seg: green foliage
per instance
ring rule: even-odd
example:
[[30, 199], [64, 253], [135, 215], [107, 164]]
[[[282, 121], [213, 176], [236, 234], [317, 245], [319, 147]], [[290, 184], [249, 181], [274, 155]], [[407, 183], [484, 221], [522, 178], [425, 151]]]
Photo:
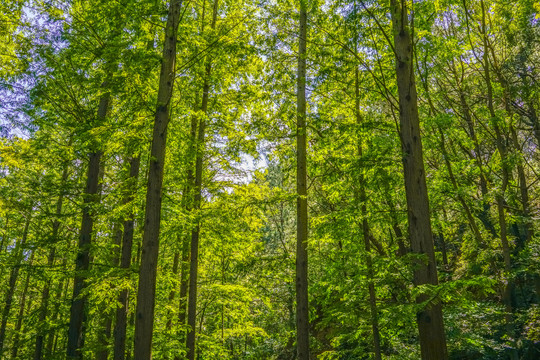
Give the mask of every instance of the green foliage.
[[[420, 359], [416, 314], [430, 304], [442, 302], [450, 359], [502, 359], [515, 347], [523, 359], [530, 359], [540, 340], [538, 202], [539, 151], [539, 5], [533, 0], [446, 0], [409, 2], [414, 28], [414, 61], [426, 175], [440, 284], [413, 287], [413, 270], [427, 258], [408, 252], [407, 205], [404, 191], [392, 30], [387, 1], [308, 1], [308, 162], [310, 331], [312, 355], [318, 359], [373, 359], [374, 355], [370, 283], [374, 288], [383, 359]], [[20, 360], [33, 357], [36, 336], [44, 335], [44, 359], [64, 359], [89, 152], [104, 151], [99, 200], [92, 208], [94, 227], [90, 266], [82, 296], [87, 297], [84, 355], [96, 359], [104, 349], [111, 353], [115, 342], [107, 327], [113, 325], [120, 291], [129, 290], [127, 349], [132, 352], [136, 296], [149, 158], [167, 5], [164, 1], [12, 1], [0, 3], [0, 118], [0, 307], [4, 308], [12, 269], [21, 268], [13, 294], [13, 305], [5, 317], [7, 337], [1, 358], [10, 358], [18, 333]], [[188, 270], [184, 245], [196, 224], [200, 225], [197, 320], [197, 352], [200, 359], [293, 359], [295, 352], [295, 269], [296, 209], [295, 171], [297, 3], [289, 1], [220, 0], [215, 30], [210, 30], [211, 1], [183, 2], [176, 58], [176, 75], [166, 151], [152, 355], [157, 359], [184, 357], [186, 324], [180, 322], [180, 288]], [[135, 222], [131, 268], [118, 268], [123, 223], [133, 215]], [[191, 184], [196, 150], [203, 151], [202, 208], [194, 211]], [[207, 79], [209, 99], [206, 115], [200, 109], [208, 62], [213, 65]], [[129, 179], [129, 158], [142, 158], [139, 179]], [[201, 145], [192, 137], [203, 118], [206, 122], [206, 142]], [[28, 236], [20, 257], [15, 250], [29, 218]], [[99, 102], [110, 95], [108, 116], [97, 117]], [[504, 307], [507, 285], [513, 285], [511, 304]], [[28, 277], [29, 289], [25, 295], [22, 282]], [[363, 223], [368, 224], [367, 252]], [[487, 20], [483, 30], [482, 6]], [[505, 227], [508, 247], [502, 242]], [[48, 286], [49, 300], [42, 300]]]

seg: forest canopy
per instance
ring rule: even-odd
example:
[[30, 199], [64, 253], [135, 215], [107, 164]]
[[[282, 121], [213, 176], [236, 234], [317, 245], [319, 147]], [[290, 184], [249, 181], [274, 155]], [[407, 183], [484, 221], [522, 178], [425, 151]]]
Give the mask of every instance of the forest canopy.
[[532, 0], [3, 0], [0, 5], [0, 359], [193, 360], [231, 359], [240, 360], [377, 360], [540, 359], [540, 2]]

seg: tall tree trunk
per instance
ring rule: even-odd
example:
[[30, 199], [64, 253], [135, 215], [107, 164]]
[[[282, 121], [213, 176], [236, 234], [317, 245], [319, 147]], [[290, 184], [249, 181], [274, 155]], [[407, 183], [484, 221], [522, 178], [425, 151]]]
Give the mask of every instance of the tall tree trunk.
[[[178, 339], [181, 345], [186, 343], [186, 331], [183, 329], [186, 323], [187, 309], [187, 301], [189, 285], [189, 277], [190, 259], [191, 233], [183, 234], [181, 254], [180, 275], [179, 305], [178, 322], [179, 329]], [[193, 195], [194, 180], [194, 176], [192, 168], [193, 164], [192, 161], [188, 160], [188, 170], [187, 183], [183, 195], [186, 213], [190, 213], [192, 210], [190, 197]], [[197, 123], [195, 117], [193, 117], [191, 127], [191, 139], [194, 145], [195, 136]], [[179, 354], [174, 354], [174, 360], [180, 360]], [[185, 229], [191, 229], [190, 225]]]
[[[186, 324], [187, 308], [187, 301], [189, 281], [190, 253], [190, 236], [184, 236], [182, 247], [181, 267], [180, 272], [180, 280], [179, 303], [179, 307], [178, 324], [181, 328]], [[180, 330], [179, 339], [180, 343], [184, 343], [186, 339], [186, 335], [184, 330]], [[174, 360], [179, 360], [176, 356]]]
[[[187, 321], [188, 329], [186, 338], [187, 360], [195, 360], [196, 330], [197, 288], [198, 268], [198, 260], [200, 229], [200, 220], [197, 215], [196, 223], [192, 231], [190, 250], [189, 292], [188, 299]], [[212, 63], [210, 57], [206, 57], [206, 61], [201, 108], [201, 117], [199, 123], [196, 144], [195, 178], [194, 187], [193, 210], [196, 212], [200, 211], [202, 195], [202, 184], [203, 164], [205, 141], [206, 115], [207, 115], [210, 84], [210, 78], [212, 67]], [[213, 5], [213, 12], [211, 25], [211, 29], [214, 30], [217, 22], [218, 0], [214, 0]]]
[[[99, 328], [97, 330], [97, 343], [95, 357], [96, 360], [108, 360], [110, 351], [109, 346], [111, 335], [113, 315], [107, 311], [105, 311], [100, 314], [101, 316]], [[117, 219], [112, 225], [113, 241], [114, 246], [111, 253], [102, 260], [110, 266], [115, 268], [119, 266], [123, 233], [121, 226], [122, 221]], [[125, 197], [121, 205], [125, 205], [128, 203]]]
[[[53, 309], [51, 313], [51, 323], [54, 324], [57, 322], [59, 315], [60, 311], [60, 307], [62, 303], [65, 299], [69, 291], [70, 283], [67, 279], [65, 279], [60, 280], [56, 289], [54, 297], [55, 303]], [[47, 332], [48, 337], [44, 354], [45, 359], [52, 358], [55, 351], [56, 345], [56, 341], [58, 333], [57, 331], [57, 327], [50, 327]], [[67, 265], [67, 261], [65, 258], [62, 263], [62, 267], [65, 267]]]
[[[19, 310], [18, 314], [12, 342], [11, 353], [11, 359], [17, 359], [18, 352], [20, 344], [20, 334], [22, 326], [28, 291], [31, 275], [30, 271], [27, 271], [25, 282], [20, 300]], [[31, 267], [33, 262], [34, 254], [33, 250], [27, 265]]]
[[[189, 273], [191, 265], [191, 234], [192, 224], [189, 224], [183, 239], [182, 246], [182, 261], [181, 266], [178, 323], [181, 328], [186, 324], [189, 284]], [[184, 205], [186, 214], [190, 214], [193, 210], [193, 203], [195, 187], [195, 173], [194, 175], [195, 160], [197, 156], [197, 132], [198, 120], [196, 115], [192, 115], [191, 119], [188, 151], [187, 158], [187, 168], [186, 185], [183, 194]], [[187, 343], [187, 335], [185, 330], [180, 330], [179, 339], [180, 343]], [[195, 110], [197, 110], [199, 99], [197, 95], [195, 102]], [[174, 360], [180, 360], [180, 356], [175, 353]]]
[[[66, 162], [63, 168], [60, 185], [60, 193], [56, 205], [56, 212], [52, 227], [51, 240], [49, 253], [47, 259], [47, 268], [49, 269], [53, 266], [56, 255], [56, 244], [58, 241], [58, 236], [61, 223], [59, 220], [62, 214], [63, 199], [65, 195], [65, 186], [68, 175], [68, 163]], [[38, 323], [40, 328], [36, 336], [36, 345], [34, 355], [34, 360], [41, 360], [43, 356], [43, 352], [44, 340], [47, 326], [46, 322], [48, 311], [48, 306], [50, 295], [51, 280], [47, 278], [43, 287], [40, 306]], [[70, 138], [69, 144], [71, 144], [71, 140]]]
[[[75, 274], [72, 299], [70, 313], [70, 320], [68, 333], [67, 354], [67, 359], [82, 359], [82, 348], [84, 344], [84, 328], [87, 296], [83, 294], [86, 286], [87, 272], [90, 266], [90, 249], [92, 240], [94, 217], [95, 217], [93, 206], [99, 202], [99, 184], [101, 169], [101, 158], [103, 153], [101, 149], [93, 149], [89, 156], [89, 160], [85, 191], [83, 197], [83, 213], [80, 233], [78, 245], [78, 251], [75, 263]], [[101, 97], [97, 115], [98, 119], [103, 120], [106, 118], [109, 108], [110, 94], [106, 93]], [[103, 86], [107, 86], [106, 81]]]
[[[371, 249], [370, 232], [367, 217], [367, 200], [365, 186], [365, 178], [362, 171], [364, 169], [359, 169], [359, 193], [357, 197], [361, 207], [362, 227], [362, 231], [364, 243], [364, 247], [366, 254], [366, 262], [368, 281], [369, 302], [370, 306], [372, 331], [373, 335], [373, 347], [375, 360], [381, 360], [381, 349], [379, 328], [378, 313], [375, 288], [373, 279], [374, 275], [371, 254]], [[361, 127], [362, 119], [360, 112], [359, 72], [358, 67], [355, 67], [355, 109], [356, 121], [359, 128]], [[358, 153], [359, 161], [362, 161], [363, 153], [363, 145], [360, 136], [358, 142]]]
[[[191, 234], [192, 224], [189, 224], [183, 239], [182, 248], [181, 277], [180, 281], [179, 308], [178, 323], [181, 328], [186, 324], [188, 292], [189, 288], [189, 273], [191, 265], [190, 246], [191, 248]], [[196, 138], [198, 121], [194, 114], [191, 118], [190, 134], [189, 139], [190, 143], [188, 151], [186, 186], [183, 194], [186, 214], [190, 214], [193, 210], [193, 203], [195, 187], [195, 177], [194, 172], [195, 160], [197, 152], [197, 142]], [[179, 339], [180, 343], [186, 343], [186, 330], [180, 330]], [[177, 353], [174, 358], [176, 360], [181, 360]], [[198, 105], [198, 96], [196, 102], [196, 108]]]
[[[116, 320], [113, 333], [114, 341], [113, 360], [124, 360], [125, 356], [127, 320], [129, 293], [127, 289], [122, 289], [118, 297], [118, 302], [120, 305], [116, 310]], [[132, 207], [129, 215], [123, 224], [123, 234], [121, 247], [120, 264], [120, 268], [126, 271], [131, 267], [132, 249], [134, 230], [135, 213]], [[124, 202], [126, 204], [133, 202], [136, 193], [140, 164], [140, 157], [136, 156], [129, 160], [130, 170], [127, 189], [128, 194]]]
[[[400, 134], [402, 143], [404, 176], [408, 213], [409, 233], [412, 251], [417, 254], [427, 256], [427, 263], [420, 261], [415, 265], [414, 274], [414, 282], [416, 286], [426, 284], [437, 285], [438, 281], [431, 224], [427, 189], [425, 176], [418, 110], [417, 95], [413, 66], [413, 45], [408, 22], [409, 17], [406, 5], [406, 0], [391, 0], [391, 12], [393, 27], [395, 57], [400, 113]], [[420, 337], [421, 356], [423, 360], [444, 360], [448, 359], [441, 303], [437, 300], [428, 302], [422, 310], [417, 313], [417, 321]], [[418, 304], [429, 300], [428, 294], [423, 294], [417, 297]]]
[[306, 73], [307, 41], [307, 0], [300, 0], [299, 44], [298, 53], [297, 84], [297, 124], [296, 128], [297, 158], [297, 231], [296, 262], [296, 317], [297, 339], [297, 354], [298, 360], [309, 360], [310, 356], [309, 339], [308, 278], [308, 218], [307, 195], [307, 156], [306, 139], [307, 135], [306, 126]]
[[23, 250], [27, 240], [31, 218], [31, 214], [27, 214], [22, 238], [16, 242], [15, 247], [13, 250], [13, 258], [14, 260], [9, 277], [8, 286], [3, 303], [4, 307], [2, 313], [0, 328], [0, 359], [2, 359], [6, 332], [7, 323], [12, 304], [18, 278], [21, 263], [23, 256]]
[[151, 360], [151, 353], [155, 302], [156, 280], [158, 260], [162, 188], [168, 123], [170, 119], [169, 114], [175, 76], [175, 65], [178, 28], [180, 17], [181, 0], [170, 0], [167, 21], [166, 25], [155, 117], [147, 186], [146, 207], [137, 299], [134, 346], [135, 360]]

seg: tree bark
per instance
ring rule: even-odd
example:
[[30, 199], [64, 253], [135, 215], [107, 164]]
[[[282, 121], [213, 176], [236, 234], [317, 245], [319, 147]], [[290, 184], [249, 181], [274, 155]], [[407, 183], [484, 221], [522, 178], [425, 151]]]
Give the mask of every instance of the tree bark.
[[[32, 274], [28, 271], [26, 275], [25, 283], [21, 297], [18, 315], [13, 337], [12, 343], [11, 354], [11, 359], [17, 359], [18, 352], [20, 344], [20, 333], [22, 326], [24, 315], [24, 311], [26, 307], [26, 302], [31, 275]], [[27, 265], [31, 268], [33, 261], [34, 253], [33, 250]]]
[[[179, 302], [179, 309], [178, 322], [181, 327], [186, 324], [189, 283], [189, 273], [191, 265], [191, 226], [189, 223], [182, 245], [182, 257]], [[190, 144], [188, 151], [187, 162], [187, 168], [186, 185], [184, 190], [185, 206], [186, 213], [190, 214], [193, 210], [193, 203], [195, 187], [195, 178], [194, 169], [197, 150], [197, 129], [198, 123], [197, 118], [194, 114], [191, 119], [190, 134], [189, 138]], [[185, 330], [181, 330], [179, 336], [181, 344], [187, 341]], [[175, 360], [180, 360], [179, 356], [175, 354]], [[195, 105], [198, 106], [198, 98]]]
[[[66, 163], [63, 168], [60, 185], [60, 193], [56, 205], [56, 212], [52, 227], [51, 240], [50, 248], [47, 260], [47, 267], [50, 268], [54, 265], [54, 261], [56, 256], [56, 244], [58, 241], [58, 236], [61, 223], [59, 219], [62, 214], [62, 210], [65, 187], [68, 175], [68, 164]], [[40, 324], [40, 328], [36, 336], [36, 345], [34, 355], [34, 360], [41, 360], [43, 356], [43, 352], [44, 340], [46, 332], [46, 321], [48, 313], [48, 307], [50, 295], [51, 280], [47, 279], [42, 290], [38, 324]]]
[[[120, 305], [116, 310], [116, 320], [113, 332], [114, 339], [113, 360], [125, 360], [127, 317], [129, 306], [128, 302], [129, 298], [129, 293], [127, 289], [122, 289], [118, 297], [118, 302]], [[121, 248], [120, 264], [120, 268], [126, 271], [130, 270], [131, 264], [133, 239], [134, 233], [134, 226], [135, 214], [132, 208], [128, 217], [123, 224], [123, 232]], [[130, 171], [128, 181], [128, 194], [125, 203], [128, 204], [133, 202], [136, 193], [140, 164], [140, 157], [137, 156], [130, 159]]]
[[[413, 66], [413, 45], [408, 22], [408, 11], [406, 5], [406, 0], [391, 0], [391, 12], [393, 27], [394, 45], [400, 114], [400, 132], [402, 147], [404, 176], [408, 213], [409, 233], [412, 251], [427, 258], [427, 262], [419, 261], [415, 264], [414, 275], [414, 284], [418, 286], [424, 284], [437, 285], [438, 281], [430, 216], [427, 188], [424, 168], [417, 99], [417, 94]], [[441, 303], [437, 300], [430, 299], [428, 294], [423, 294], [417, 297], [417, 303], [427, 302], [423, 308], [417, 314], [417, 321], [420, 338], [421, 355], [423, 360], [444, 360], [448, 359]]]
[[[113, 315], [107, 311], [105, 311], [100, 314], [102, 318], [100, 319], [101, 323], [97, 332], [97, 344], [95, 356], [95, 360], [106, 360], [109, 358], [110, 348], [109, 346], [110, 342], [113, 319]], [[112, 225], [113, 240], [114, 246], [110, 255], [102, 259], [112, 267], [118, 267], [119, 265], [123, 232], [121, 226], [121, 221], [115, 220]], [[121, 205], [126, 205], [127, 201], [125, 198]]]
[[[200, 229], [200, 219], [197, 218], [196, 223], [192, 231], [190, 250], [189, 292], [188, 299], [187, 321], [188, 329], [186, 338], [187, 360], [195, 360], [196, 327], [197, 289], [198, 267], [198, 260]], [[195, 179], [194, 185], [195, 191], [193, 201], [193, 211], [200, 211], [202, 195], [202, 184], [203, 162], [205, 142], [206, 114], [207, 115], [210, 84], [210, 78], [212, 67], [211, 59], [207, 56], [205, 70], [201, 108], [201, 112], [202, 116], [198, 126], [198, 132], [196, 144]], [[211, 28], [213, 31], [216, 25], [218, 8], [218, 0], [214, 0]]]
[[[361, 207], [362, 227], [361, 225], [364, 244], [364, 249], [366, 253], [366, 262], [368, 281], [369, 302], [370, 306], [372, 331], [373, 337], [373, 348], [375, 360], [381, 360], [381, 350], [379, 326], [377, 304], [375, 288], [373, 279], [374, 275], [371, 254], [370, 230], [367, 218], [367, 200], [365, 186], [365, 178], [362, 171], [364, 169], [359, 169], [359, 193], [357, 197]], [[357, 66], [355, 72], [355, 111], [357, 125], [360, 129], [362, 118], [360, 112], [359, 72]], [[363, 145], [360, 137], [358, 140], [358, 153], [359, 161], [362, 161], [363, 153]]]
[[148, 177], [143, 239], [137, 298], [134, 345], [134, 355], [136, 360], [151, 360], [151, 354], [155, 300], [157, 266], [158, 258], [163, 175], [165, 162], [165, 152], [170, 105], [175, 77], [175, 68], [177, 37], [180, 16], [181, 0], [170, 0], [165, 33], [154, 126]]
[[308, 218], [307, 195], [307, 159], [306, 136], [306, 74], [307, 34], [307, 0], [300, 0], [299, 44], [298, 53], [297, 84], [297, 124], [296, 128], [297, 162], [297, 235], [296, 258], [296, 317], [297, 339], [297, 360], [310, 360], [309, 341], [308, 278]]
[[17, 241], [13, 250], [13, 255], [14, 263], [9, 276], [8, 286], [3, 303], [4, 307], [2, 313], [0, 328], [0, 359], [2, 358], [4, 347], [7, 323], [9, 316], [18, 279], [20, 266], [23, 256], [23, 250], [27, 240], [31, 216], [29, 213], [26, 218], [26, 220], [22, 237], [19, 241]]
[[[65, 280], [63, 279], [58, 282], [54, 296], [55, 303], [51, 315], [51, 323], [56, 323], [59, 316], [60, 311], [60, 307], [65, 297], [64, 294], [68, 295], [67, 294], [69, 291], [70, 283], [67, 279]], [[45, 359], [52, 358], [56, 348], [57, 330], [56, 326], [51, 328], [47, 329], [47, 337], [48, 335], [46, 346], [44, 353]], [[67, 265], [67, 261], [65, 258], [62, 263], [62, 267], [65, 267]]]

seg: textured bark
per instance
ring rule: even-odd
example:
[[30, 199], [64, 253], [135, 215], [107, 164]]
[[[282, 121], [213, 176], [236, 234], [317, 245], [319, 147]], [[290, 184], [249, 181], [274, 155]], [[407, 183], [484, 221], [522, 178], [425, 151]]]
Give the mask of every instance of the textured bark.
[[[114, 339], [113, 360], [125, 360], [127, 317], [129, 306], [128, 302], [129, 298], [129, 293], [127, 289], [122, 289], [118, 297], [118, 302], [120, 305], [116, 310], [116, 320], [113, 332]], [[123, 232], [120, 259], [120, 268], [127, 271], [131, 267], [132, 249], [134, 230], [134, 225], [135, 215], [132, 209], [130, 214], [123, 224]], [[133, 202], [136, 191], [140, 165], [140, 157], [136, 156], [129, 160], [130, 166], [130, 170], [128, 182], [128, 194], [124, 202], [126, 204]]]
[[[413, 68], [413, 47], [410, 30], [408, 24], [408, 13], [405, 0], [391, 0], [391, 6], [396, 64], [396, 72], [399, 98], [400, 118], [400, 133], [402, 145], [404, 177], [407, 202], [409, 233], [412, 251], [427, 258], [427, 262], [421, 261], [415, 264], [414, 275], [414, 285], [421, 285], [426, 284], [437, 285], [438, 281], [431, 224], [427, 189], [425, 176], [418, 110], [416, 87]], [[421, 356], [423, 360], [444, 360], [448, 358], [442, 313], [442, 307], [439, 301], [431, 299], [417, 315], [417, 321], [420, 337]], [[422, 294], [417, 299], [418, 304], [429, 300], [428, 294]]]
[[297, 360], [309, 360], [310, 356], [309, 347], [308, 273], [308, 222], [307, 187], [306, 132], [306, 63], [307, 13], [307, 0], [300, 0], [299, 44], [297, 76], [297, 134], [296, 138], [297, 152], [297, 233], [296, 260], [296, 319], [297, 341]]
[[172, 96], [175, 77], [175, 68], [177, 37], [180, 16], [181, 0], [171, 0], [169, 5], [163, 50], [152, 142], [148, 175], [145, 216], [137, 299], [134, 344], [134, 356], [136, 360], [151, 360], [151, 354], [155, 300], [157, 266], [158, 258], [163, 175], [165, 162], [165, 153], [170, 104]]
[[28, 213], [23, 232], [22, 238], [16, 242], [13, 252], [14, 265], [11, 269], [8, 283], [8, 287], [4, 298], [2, 315], [0, 327], [0, 359], [2, 358], [3, 354], [7, 323], [13, 300], [19, 274], [20, 265], [23, 257], [23, 250], [27, 240], [31, 217]]

